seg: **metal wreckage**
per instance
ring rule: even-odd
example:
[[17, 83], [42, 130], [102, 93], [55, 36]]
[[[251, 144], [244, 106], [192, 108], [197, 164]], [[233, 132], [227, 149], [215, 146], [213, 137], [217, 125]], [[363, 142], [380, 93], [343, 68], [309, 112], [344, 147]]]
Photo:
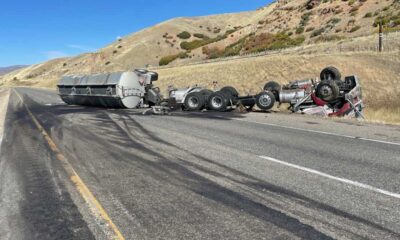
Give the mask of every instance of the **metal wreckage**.
[[138, 69], [128, 72], [106, 73], [90, 75], [63, 76], [58, 85], [59, 95], [64, 102], [70, 105], [84, 105], [111, 108], [146, 108], [157, 114], [167, 113], [174, 110], [193, 111], [214, 111], [225, 112], [240, 108], [250, 112], [256, 109], [263, 111], [270, 111], [277, 104], [286, 104], [292, 112], [324, 116], [350, 117], [363, 119], [363, 109], [362, 92], [359, 79], [356, 75], [347, 76], [342, 79], [341, 73], [334, 67], [326, 67], [321, 72], [319, 78], [293, 81], [283, 85], [273, 81], [267, 82], [260, 93], [253, 95], [241, 96], [234, 87], [228, 86], [215, 90], [197, 86], [177, 89], [172, 87], [168, 88], [168, 98], [163, 98], [158, 87], [154, 87], [153, 82], [158, 81], [158, 73], [142, 69]]

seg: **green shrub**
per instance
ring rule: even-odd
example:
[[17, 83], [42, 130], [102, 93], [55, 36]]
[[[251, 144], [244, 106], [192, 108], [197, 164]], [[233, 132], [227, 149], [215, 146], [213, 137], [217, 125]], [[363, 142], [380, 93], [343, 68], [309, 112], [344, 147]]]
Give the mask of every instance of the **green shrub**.
[[302, 34], [304, 31], [304, 27], [301, 26], [297, 28], [295, 32], [297, 33], [295, 34]]
[[205, 35], [200, 33], [195, 33], [193, 36], [197, 38], [203, 39], [204, 37], [205, 39]]
[[164, 66], [167, 65], [175, 60], [179, 58], [184, 59], [184, 58], [188, 58], [190, 56], [186, 53], [188, 52], [182, 52], [178, 54], [165, 56], [160, 59], [159, 64], [160, 66]]
[[310, 37], [312, 38], [320, 35], [325, 31], [325, 28], [322, 28], [315, 30], [311, 33]]
[[192, 50], [203, 46], [208, 44], [208, 41], [206, 40], [194, 40], [190, 42], [184, 41], [185, 42], [181, 42], [180, 47], [185, 50]]
[[338, 41], [344, 39], [344, 37], [343, 36], [331, 35], [326, 35], [324, 36], [320, 36], [314, 40], [316, 41], [314, 42], [323, 42]]
[[354, 27], [350, 29], [351, 34], [353, 32], [355, 32], [361, 28], [360, 26], [354, 26]]
[[314, 27], [310, 27], [306, 29], [306, 32], [309, 32], [315, 30], [315, 28]]
[[182, 52], [178, 54], [178, 56], [180, 59], [184, 59], [189, 57], [189, 54], [186, 52]]
[[268, 50], [273, 50], [280, 49], [297, 46], [302, 44], [305, 40], [305, 36], [300, 36], [292, 39], [289, 35], [284, 33], [272, 34], [263, 33], [257, 36], [253, 35], [248, 38], [245, 43], [243, 47], [244, 51], [252, 53], [255, 52], [260, 52]]
[[224, 49], [220, 49], [215, 47], [214, 48], [210, 48], [206, 46], [201, 50], [203, 50], [203, 54], [207, 54], [207, 58], [211, 59], [225, 57], [235, 56], [240, 55], [242, 49], [249, 36], [247, 36], [242, 38], [236, 42], [228, 46]]
[[370, 18], [374, 15], [370, 12], [369, 12], [365, 14], [364, 18]]
[[178, 38], [183, 39], [188, 39], [192, 36], [191, 35], [189, 32], [185, 31], [182, 32], [178, 34], [177, 35]]
[[382, 23], [383, 26], [384, 24], [384, 26], [389, 24], [390, 20], [390, 18], [385, 16], [377, 16], [379, 17], [375, 18], [373, 25], [375, 27], [376, 27], [380, 24], [378, 23]]
[[160, 59], [159, 64], [161, 66], [167, 65], [171, 62], [177, 59], [177, 55], [167, 55], [169, 56], [165, 56]]
[[334, 25], [335, 25], [341, 21], [341, 19], [339, 18], [333, 18], [329, 20], [328, 23], [330, 23]]
[[214, 42], [217, 42], [221, 40], [225, 39], [232, 33], [236, 31], [237, 30], [232, 29], [231, 30], [227, 30], [224, 35], [218, 35], [217, 37], [213, 38], [209, 38], [205, 36], [201, 39], [194, 40], [189, 42], [185, 41], [181, 42], [180, 47], [181, 45], [181, 48], [188, 51], [204, 46]]
[[310, 19], [310, 17], [312, 14], [311, 10], [310, 12], [304, 13], [301, 17], [301, 19], [299, 25], [304, 27], [305, 26], [307, 25]]

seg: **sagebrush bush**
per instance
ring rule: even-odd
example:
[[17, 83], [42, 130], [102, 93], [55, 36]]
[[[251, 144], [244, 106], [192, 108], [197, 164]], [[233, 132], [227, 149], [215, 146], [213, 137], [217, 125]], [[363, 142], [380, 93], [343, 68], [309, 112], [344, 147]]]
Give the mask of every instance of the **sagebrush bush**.
[[178, 34], [177, 35], [178, 38], [183, 39], [188, 39], [192, 36], [191, 35], [189, 32], [185, 31], [182, 32]]
[[165, 56], [161, 58], [159, 62], [159, 66], [163, 66], [167, 65], [172, 62], [179, 58], [184, 59], [184, 58], [188, 58], [189, 56], [187, 52], [182, 52], [178, 54]]
[[203, 39], [199, 39], [188, 42], [189, 41], [184, 41], [180, 44], [181, 48], [188, 51], [204, 46], [209, 44], [215, 42], [225, 39], [231, 34], [237, 30], [230, 29], [232, 30], [227, 30], [224, 35], [218, 35], [217, 37], [213, 38], [209, 38], [205, 36], [203, 36]]
[[320, 35], [325, 32], [325, 28], [322, 28], [315, 30], [311, 33], [310, 37], [312, 38]]
[[194, 36], [194, 37], [202, 39], [205, 38], [205, 35], [200, 33], [196, 33], [192, 35]]
[[355, 27], [351, 28], [349, 32], [352, 32], [350, 33], [355, 32], [361, 28], [361, 26], [353, 26]]

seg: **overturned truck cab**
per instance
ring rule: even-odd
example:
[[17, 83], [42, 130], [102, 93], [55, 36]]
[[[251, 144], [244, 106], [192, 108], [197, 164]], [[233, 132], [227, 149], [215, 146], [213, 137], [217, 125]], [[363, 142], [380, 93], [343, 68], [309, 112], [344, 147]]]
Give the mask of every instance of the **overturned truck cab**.
[[57, 85], [59, 94], [62, 100], [69, 105], [80, 105], [95, 106], [111, 108], [137, 108], [153, 106], [160, 103], [162, 99], [162, 97], [158, 88], [153, 87], [153, 82], [158, 80], [158, 74], [155, 72], [151, 72], [144, 69], [135, 69], [137, 70], [126, 72], [104, 73], [89, 75], [74, 75], [62, 77], [58, 85]]
[[362, 112], [364, 107], [362, 97], [362, 93], [359, 79], [356, 75], [346, 76], [343, 80], [340, 71], [336, 68], [331, 66], [322, 70], [319, 81], [315, 81], [311, 79], [305, 80], [294, 81], [282, 86], [273, 81], [267, 83], [264, 87], [264, 91], [271, 91], [274, 95], [277, 102], [281, 103], [286, 103], [290, 105], [289, 109], [295, 112], [300, 112], [313, 115], [346, 117], [364, 118]]

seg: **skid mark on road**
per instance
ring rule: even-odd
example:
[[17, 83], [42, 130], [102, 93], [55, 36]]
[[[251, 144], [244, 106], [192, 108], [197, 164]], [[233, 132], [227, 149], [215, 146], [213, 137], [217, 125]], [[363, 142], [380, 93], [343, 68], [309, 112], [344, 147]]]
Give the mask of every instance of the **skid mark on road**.
[[283, 165], [300, 170], [317, 175], [330, 179], [334, 180], [351, 185], [361, 188], [365, 189], [388, 196], [400, 199], [400, 194], [391, 192], [389, 191], [378, 188], [362, 183], [347, 179], [331, 175], [312, 169], [294, 164], [279, 160], [271, 157], [265, 156], [259, 156], [260, 158], [276, 163]]
[[80, 194], [89, 206], [89, 207], [92, 212], [94, 217], [98, 218], [98, 219], [107, 223], [106, 227], [108, 228], [108, 234], [111, 238], [121, 240], [125, 239], [122, 234], [117, 227], [113, 222], [103, 207], [83, 181], [76, 172], [72, 166], [66, 158], [61, 152], [56, 145], [49, 135], [42, 126], [34, 115], [23, 101], [23, 99], [19, 93], [15, 89], [14, 91], [19, 98], [25, 109], [37, 128], [41, 133], [58, 160], [61, 161], [63, 166], [71, 180]]

